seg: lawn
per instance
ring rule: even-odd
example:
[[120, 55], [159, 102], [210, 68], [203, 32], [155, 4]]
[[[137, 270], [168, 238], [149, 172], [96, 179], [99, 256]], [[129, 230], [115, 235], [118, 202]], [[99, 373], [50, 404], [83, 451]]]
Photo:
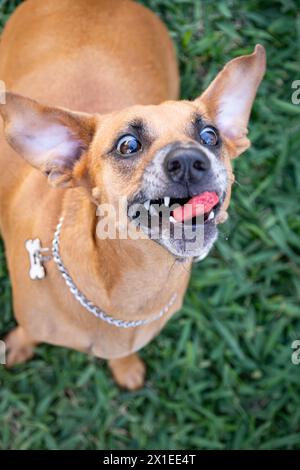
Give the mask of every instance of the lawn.
[[[195, 267], [184, 305], [159, 336], [140, 353], [148, 365], [146, 388], [134, 393], [121, 391], [115, 386], [105, 363], [77, 352], [45, 345], [38, 348], [36, 356], [31, 362], [7, 371], [0, 365], [0, 448], [5, 449], [229, 449], [300, 449], [300, 367], [291, 362], [291, 343], [300, 336], [300, 105], [291, 104], [292, 82], [300, 78], [300, 5], [298, 0], [197, 1], [193, 0], [144, 0], [167, 24], [177, 47], [182, 77], [182, 98], [196, 97], [226, 61], [241, 54], [250, 52], [258, 41], [266, 47], [268, 58], [267, 74], [260, 88], [251, 118], [250, 133], [252, 148], [234, 162], [237, 182], [234, 187], [229, 220], [222, 226], [219, 240], [211, 255]], [[10, 290], [3, 252], [0, 248], [0, 331], [2, 335], [13, 326]], [[0, 27], [4, 24], [18, 2], [14, 0], [0, 0]]]

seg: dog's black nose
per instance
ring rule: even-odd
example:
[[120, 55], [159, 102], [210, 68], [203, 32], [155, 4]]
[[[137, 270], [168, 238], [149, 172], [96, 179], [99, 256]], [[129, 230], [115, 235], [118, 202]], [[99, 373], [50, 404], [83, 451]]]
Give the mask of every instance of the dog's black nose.
[[180, 183], [196, 183], [200, 181], [208, 171], [211, 165], [209, 159], [200, 149], [192, 148], [177, 147], [169, 152], [166, 158], [165, 164], [167, 173], [173, 182]]

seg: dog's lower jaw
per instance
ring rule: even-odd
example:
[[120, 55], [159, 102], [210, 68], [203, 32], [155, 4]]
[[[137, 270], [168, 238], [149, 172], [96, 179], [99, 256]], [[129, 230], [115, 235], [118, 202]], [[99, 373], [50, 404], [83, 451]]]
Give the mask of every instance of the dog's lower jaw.
[[214, 222], [210, 224], [204, 224], [200, 230], [200, 236], [198, 233], [198, 237], [194, 242], [191, 238], [186, 240], [180, 239], [175, 239], [168, 236], [165, 236], [159, 239], [151, 240], [158, 244], [167, 251], [174, 256], [177, 261], [185, 262], [188, 263], [196, 260], [199, 261], [204, 259], [208, 255], [212, 248], [218, 237], [218, 230]]
[[215, 239], [211, 241], [210, 245], [204, 250], [203, 251], [200, 255], [195, 256], [193, 259], [193, 263], [196, 263], [201, 261], [205, 259], [208, 255], [213, 247], [214, 244], [217, 239], [218, 235], [217, 232], [215, 238]]

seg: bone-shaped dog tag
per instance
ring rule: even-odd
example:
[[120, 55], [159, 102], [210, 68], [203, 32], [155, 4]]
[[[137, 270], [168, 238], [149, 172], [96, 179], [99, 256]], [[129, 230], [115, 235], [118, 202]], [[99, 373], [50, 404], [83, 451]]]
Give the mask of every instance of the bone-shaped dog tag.
[[29, 275], [32, 280], [42, 279], [46, 276], [45, 270], [42, 264], [41, 252], [46, 250], [41, 247], [41, 243], [39, 239], [32, 240], [27, 240], [25, 243], [26, 250], [28, 251], [30, 259], [30, 268]]

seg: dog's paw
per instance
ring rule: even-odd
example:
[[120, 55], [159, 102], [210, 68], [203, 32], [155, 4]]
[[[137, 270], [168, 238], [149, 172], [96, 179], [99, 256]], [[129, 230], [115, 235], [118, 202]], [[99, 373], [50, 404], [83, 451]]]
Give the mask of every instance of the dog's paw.
[[135, 354], [134, 354], [127, 357], [118, 359], [114, 359], [109, 361], [109, 367], [111, 368], [113, 376], [117, 384], [122, 387], [132, 391], [141, 388], [144, 384], [146, 369], [144, 362]]
[[17, 327], [8, 334], [4, 341], [6, 348], [6, 357], [5, 366], [8, 368], [12, 367], [17, 364], [23, 363], [32, 358], [34, 354], [34, 345], [29, 341], [21, 327]]

